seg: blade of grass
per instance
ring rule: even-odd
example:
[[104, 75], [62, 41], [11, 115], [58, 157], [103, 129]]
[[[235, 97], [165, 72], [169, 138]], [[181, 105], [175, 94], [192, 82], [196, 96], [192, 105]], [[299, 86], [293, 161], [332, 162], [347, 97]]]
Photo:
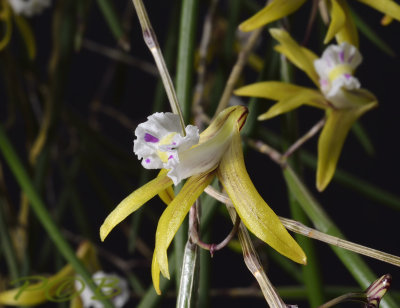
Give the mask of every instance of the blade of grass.
[[5, 206], [4, 203], [5, 201], [1, 195], [0, 200], [0, 240], [2, 248], [2, 251], [4, 255], [7, 265], [11, 279], [14, 280], [18, 278], [18, 273], [19, 273], [18, 269], [17, 258], [14, 248], [12, 244], [11, 239], [9, 232], [10, 229], [7, 224], [5, 215], [4, 210]]
[[[397, 196], [364, 180], [345, 171], [337, 167], [333, 180], [334, 181], [357, 192], [365, 197], [375, 201], [380, 204], [385, 205], [396, 210], [400, 210], [400, 197]], [[259, 137], [264, 140], [273, 147], [279, 147], [284, 141], [274, 133], [261, 127], [258, 130]], [[317, 165], [317, 157], [304, 150], [300, 150], [300, 158], [304, 165], [315, 170]]]
[[[41, 198], [35, 189], [33, 184], [17, 155], [12, 145], [9, 141], [1, 124], [0, 127], [0, 150], [17, 181], [28, 198], [31, 204], [32, 209], [40, 222], [50, 237], [54, 242], [56, 246], [67, 262], [71, 264], [77, 273], [82, 276], [83, 279], [93, 292], [98, 292], [96, 284], [93, 281], [90, 274], [85, 267], [77, 257], [55, 224], [47, 210]], [[101, 301], [105, 307], [112, 307], [109, 301], [102, 299]]]
[[110, 0], [96, 0], [104, 17], [112, 33], [118, 42], [121, 47], [125, 50], [129, 50], [130, 48], [129, 42], [127, 40], [124, 34], [123, 28], [120, 22], [121, 18], [118, 16], [112, 3]]
[[365, 151], [369, 156], [373, 156], [375, 154], [375, 150], [371, 140], [368, 135], [368, 134], [365, 129], [361, 124], [360, 122], [356, 122], [352, 127], [352, 131]]
[[[345, 237], [325, 212], [298, 177], [291, 167], [289, 166], [283, 169], [283, 174], [289, 188], [296, 198], [309, 218], [310, 218], [316, 228], [322, 232], [344, 239]], [[331, 245], [332, 249], [360, 285], [361, 287], [366, 288], [370, 285], [371, 282], [375, 281], [376, 277], [360, 256], [346, 250]], [[382, 302], [382, 307], [389, 308], [393, 308], [398, 307], [390, 296], [386, 296]]]

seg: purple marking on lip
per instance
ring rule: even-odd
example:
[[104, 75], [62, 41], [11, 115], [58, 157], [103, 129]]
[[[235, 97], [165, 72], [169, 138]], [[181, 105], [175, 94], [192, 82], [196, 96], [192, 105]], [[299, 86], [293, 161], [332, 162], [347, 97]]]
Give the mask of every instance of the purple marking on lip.
[[150, 159], [146, 159], [145, 161], [146, 163], [150, 163]]
[[170, 155], [168, 158], [168, 160], [172, 159], [173, 157], [173, 155]]
[[173, 142], [172, 145], [176, 145], [176, 142]]
[[152, 135], [147, 133], [145, 133], [144, 139], [146, 142], [155, 143], [159, 142], [159, 139]]
[[346, 79], [350, 79], [351, 78], [351, 74], [345, 73], [344, 75]]
[[344, 51], [340, 51], [339, 54], [339, 58], [341, 62], [344, 62]]

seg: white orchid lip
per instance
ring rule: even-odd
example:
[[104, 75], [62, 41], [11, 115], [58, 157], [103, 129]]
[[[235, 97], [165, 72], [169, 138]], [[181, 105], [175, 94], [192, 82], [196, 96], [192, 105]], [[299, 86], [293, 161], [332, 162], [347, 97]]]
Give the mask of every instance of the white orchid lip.
[[187, 150], [199, 142], [199, 131], [197, 127], [189, 124], [185, 129], [186, 136], [181, 136], [181, 128], [178, 115], [171, 113], [155, 113], [149, 117], [146, 122], [140, 124], [135, 131], [137, 138], [134, 142], [134, 151], [139, 160], [143, 158], [142, 163], [143, 167], [150, 169], [172, 169], [180, 163], [180, 157], [181, 153]]
[[357, 78], [353, 77], [353, 73], [362, 61], [362, 57], [357, 48], [345, 42], [339, 45], [331, 45], [326, 48], [321, 57], [321, 58], [314, 61], [314, 66], [320, 78], [320, 88], [326, 98], [337, 108], [344, 108], [349, 107], [353, 104], [347, 99], [346, 91], [350, 91], [360, 89], [361, 85]]
[[208, 138], [203, 138], [202, 142], [199, 144], [200, 137], [196, 126], [188, 125], [186, 128], [186, 137], [180, 136], [180, 124], [178, 116], [172, 113], [156, 113], [148, 117], [149, 120], [139, 125], [135, 131], [137, 138], [134, 142], [134, 151], [138, 158], [142, 159], [142, 165], [148, 169], [165, 169], [169, 170], [168, 175], [176, 185], [183, 180], [193, 175], [211, 171], [217, 167], [221, 159], [231, 142], [235, 129], [241, 129], [244, 124], [248, 111], [246, 107], [239, 109], [242, 113], [238, 119], [232, 118], [228, 112], [224, 120], [214, 128], [212, 134], [207, 133]]

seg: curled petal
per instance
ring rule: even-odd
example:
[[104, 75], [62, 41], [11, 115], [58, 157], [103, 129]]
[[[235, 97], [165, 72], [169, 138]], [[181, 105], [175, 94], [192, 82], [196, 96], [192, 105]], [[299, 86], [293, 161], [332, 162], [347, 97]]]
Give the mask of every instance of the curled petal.
[[172, 183], [171, 179], [164, 173], [136, 190], [123, 200], [121, 202], [107, 217], [100, 228], [100, 237], [102, 241], [106, 238], [113, 228], [126, 218], [129, 215], [141, 207], [145, 203], [156, 195], [163, 191], [173, 184]]
[[274, 0], [268, 4], [268, 5], [253, 16], [245, 21], [239, 25], [239, 30], [246, 32], [254, 30], [271, 22], [275, 21], [291, 14], [300, 8], [300, 6], [304, 4], [305, 0]]
[[151, 268], [151, 273], [152, 277], [153, 285], [157, 294], [160, 295], [161, 295], [160, 284], [160, 268], [156, 257], [156, 253], [154, 252], [153, 254]]
[[298, 263], [306, 264], [306, 257], [303, 251], [300, 247], [284, 227], [277, 216], [264, 200], [260, 196], [250, 179], [245, 167], [244, 162], [239, 132], [237, 131], [234, 136], [231, 145], [222, 160], [217, 172], [218, 177], [232, 201], [239, 216], [248, 229], [258, 237], [280, 253]]
[[186, 151], [184, 151], [179, 155], [180, 163], [174, 168], [169, 171], [168, 175], [174, 182], [176, 184], [182, 180], [191, 176], [214, 170], [218, 165], [222, 156], [225, 152], [231, 141], [232, 135], [237, 128], [242, 126], [247, 116], [248, 111], [246, 107], [242, 106], [235, 106], [228, 109], [222, 113], [222, 117], [218, 116], [216, 120], [217, 125], [211, 126], [211, 129], [207, 130], [202, 133], [201, 140], [199, 144]]
[[[376, 100], [369, 100], [368, 104], [360, 102], [358, 107], [346, 109], [333, 109], [327, 110], [327, 120], [319, 138], [318, 147], [317, 183], [316, 184], [318, 190], [323, 191], [330, 182], [335, 172], [336, 167], [344, 142], [351, 127], [356, 120], [367, 111], [377, 106]], [[369, 99], [374, 98], [372, 94], [364, 90], [359, 90], [358, 93], [359, 99], [363, 94], [365, 99]]]
[[[214, 177], [214, 173], [210, 172], [190, 177], [182, 188], [180, 192], [168, 206], [160, 218], [157, 228], [156, 234], [155, 253], [157, 262], [160, 270], [164, 277], [169, 278], [167, 250], [172, 240], [183, 221], [189, 210], [195, 201], [209, 184]], [[158, 285], [154, 287], [157, 289]]]
[[333, 39], [333, 38], [345, 25], [346, 16], [341, 6], [337, 0], [332, 0], [330, 1], [331, 5], [330, 13], [331, 15], [331, 20], [326, 36], [324, 40], [324, 44], [326, 44]]
[[275, 48], [281, 53], [285, 55], [292, 63], [305, 72], [316, 85], [319, 85], [318, 76], [314, 68], [313, 62], [318, 58], [313, 52], [305, 48], [300, 46], [297, 42], [293, 40], [287, 31], [275, 28], [270, 30], [271, 35], [281, 44]]
[[[45, 302], [49, 300], [49, 297], [56, 297], [61, 294], [56, 294], [59, 286], [69, 278], [74, 277], [75, 272], [72, 266], [69, 263], [53, 276], [46, 278], [42, 276], [31, 276], [32, 280], [38, 280], [39, 282], [29, 285], [29, 288], [25, 283], [20, 287], [0, 292], [0, 305], [15, 306], [34, 306]], [[76, 253], [77, 257], [82, 260], [88, 257], [89, 254], [93, 252], [93, 246], [88, 242], [83, 242], [78, 249]], [[47, 290], [44, 286], [54, 286]], [[21, 277], [20, 282], [23, 282], [25, 279]]]

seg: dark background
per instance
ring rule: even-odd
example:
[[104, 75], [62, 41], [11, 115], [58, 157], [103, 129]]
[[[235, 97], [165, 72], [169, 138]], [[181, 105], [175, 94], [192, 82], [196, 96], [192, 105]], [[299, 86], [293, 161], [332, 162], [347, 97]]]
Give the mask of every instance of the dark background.
[[[132, 151], [134, 127], [145, 119], [151, 112], [157, 78], [136, 68], [115, 62], [95, 52], [83, 48], [73, 55], [65, 73], [65, 93], [59, 108], [66, 108], [91, 125], [102, 135], [109, 139], [130, 157], [129, 168], [139, 170], [140, 166]], [[400, 166], [398, 159], [400, 152], [398, 145], [399, 119], [400, 61], [385, 54], [360, 33], [360, 46], [364, 59], [356, 74], [363, 86], [379, 98], [379, 107], [365, 115], [360, 121], [374, 144], [375, 154], [371, 156], [367, 155], [353, 133], [349, 135], [339, 162], [340, 168], [394, 194], [398, 194]], [[136, 268], [135, 273], [146, 282], [150, 283], [150, 267], [139, 253], [129, 255], [123, 235], [119, 229], [112, 232], [104, 244], [97, 237], [97, 230], [111, 208], [139, 185], [137, 177], [128, 175], [131, 188], [121, 186], [92, 152], [86, 151], [86, 138], [68, 130], [65, 124], [61, 124], [53, 136], [57, 139], [57, 155], [62, 156], [67, 164], [73, 160], [75, 153], [68, 154], [73, 139], [78, 141], [79, 152], [83, 158], [76, 182], [87, 217], [90, 236], [96, 244], [122, 257], [144, 261], [147, 266]], [[349, 240], [400, 256], [398, 215], [396, 211], [362, 196], [333, 181], [322, 195], [315, 190], [315, 171], [304, 169], [305, 181], [329, 214]], [[245, 158], [248, 171], [260, 193], [279, 216], [289, 216], [286, 187], [279, 167], [264, 156], [250, 150]], [[227, 249], [217, 253], [212, 260], [212, 288], [250, 287], [257, 284], [244, 265], [242, 256]], [[32, 69], [39, 83], [51, 83], [47, 67], [52, 45], [51, 34], [53, 6], [43, 14], [30, 20], [36, 33], [38, 52], [36, 64], [30, 67], [22, 64], [22, 71]], [[315, 243], [319, 253], [324, 283], [357, 286], [354, 280], [326, 244]], [[355, 1], [349, 1], [353, 8], [396, 52], [400, 52], [399, 35], [400, 26], [397, 21], [385, 28], [380, 25], [381, 14]], [[106, 46], [116, 47], [116, 43], [97, 6], [92, 4], [86, 24], [85, 38]], [[145, 3], [162, 47], [168, 39], [166, 34], [173, 8], [172, 1], [159, 1], [149, 0]], [[155, 230], [155, 222], [161, 214], [164, 206], [155, 198], [145, 206], [154, 210], [142, 220], [140, 235], [152, 249]], [[132, 27], [129, 39], [131, 46], [130, 55], [152, 63], [152, 58], [143, 41], [136, 15], [132, 13]], [[291, 285], [295, 282], [266, 256], [267, 248], [261, 247], [260, 252], [270, 279], [275, 286]], [[264, 299], [213, 297], [210, 306], [228, 305], [232, 307], [265, 307]], [[19, 114], [16, 121], [8, 130], [13, 143], [17, 146], [22, 157], [26, 158], [26, 145], [24, 141], [28, 133]], [[393, 289], [400, 289], [400, 269], [371, 259], [365, 259], [378, 276], [388, 273], [393, 275]], [[294, 36], [300, 41], [304, 34], [304, 21], [307, 21], [310, 8], [308, 3], [291, 19]], [[124, 125], [103, 112], [93, 113], [93, 99], [101, 99], [102, 106], [111, 106], [130, 120], [129, 125]], [[322, 116], [320, 112], [304, 107], [299, 112], [299, 125], [301, 134]], [[219, 241], [230, 231], [230, 221], [218, 214], [213, 224], [212, 240]], [[107, 189], [107, 207], [99, 205], [99, 192], [94, 188], [86, 167], [94, 168], [94, 173]], [[0, 82], [0, 121], [6, 121], [9, 105], [5, 82]], [[52, 181], [56, 199], [63, 186], [56, 159], [51, 167], [54, 171]], [[65, 214], [63, 225], [66, 229], [75, 230], [77, 226], [70, 208]], [[9, 171], [5, 169], [14, 202], [18, 204], [18, 189]], [[128, 1], [119, 0], [114, 2], [119, 15], [133, 9]], [[200, 3], [199, 9], [197, 42], [199, 41], [206, 3]], [[281, 121], [279, 117], [261, 125], [280, 133]], [[229, 1], [222, 1], [218, 13], [224, 17], [229, 13]], [[305, 146], [310, 151], [316, 154], [316, 137]], [[254, 83], [256, 76], [247, 70], [245, 83]], [[102, 83], [111, 69], [115, 71], [107, 87]], [[295, 72], [298, 83], [308, 85], [302, 73]], [[315, 37], [309, 41], [315, 52], [320, 53]], [[15, 39], [12, 47], [18, 58], [20, 43]], [[161, 307], [174, 306], [174, 299], [164, 301]], [[243, 10], [240, 21], [250, 16], [249, 11]], [[111, 264], [104, 261], [104, 268], [115, 272]], [[61, 112], [61, 120], [68, 124], [67, 116]], [[227, 75], [231, 66], [226, 63], [224, 68]], [[257, 53], [264, 54], [262, 43]], [[165, 102], [163, 111], [169, 111]], [[269, 39], [266, 31], [262, 38]], [[50, 207], [53, 203], [46, 196]], [[312, 35], [318, 35], [316, 30]]]

